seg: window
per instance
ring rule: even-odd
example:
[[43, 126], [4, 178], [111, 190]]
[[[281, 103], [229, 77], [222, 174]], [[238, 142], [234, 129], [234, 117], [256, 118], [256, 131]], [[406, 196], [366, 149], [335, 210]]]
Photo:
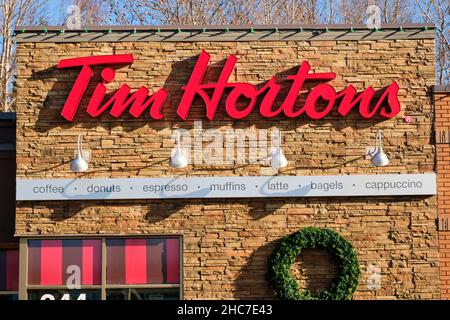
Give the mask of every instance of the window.
[[18, 284], [19, 256], [19, 249], [0, 249], [0, 300], [18, 300]]
[[179, 297], [180, 279], [180, 242], [178, 238], [153, 238], [151, 239], [110, 239], [106, 240], [106, 299], [117, 300], [127, 300], [174, 299]]
[[28, 240], [28, 271], [27, 290], [28, 300], [96, 300], [100, 299], [115, 300], [143, 300], [166, 299], [179, 299], [181, 294], [181, 285], [180, 281], [181, 265], [181, 237], [150, 237], [146, 238], [112, 238], [90, 239], [54, 239]]
[[28, 240], [28, 299], [45, 300], [81, 300], [101, 298], [101, 275], [102, 239], [87, 239], [83, 240], [73, 239], [65, 239], [63, 240]]
[[101, 240], [74, 240], [67, 240], [29, 240], [28, 245], [28, 284], [42, 286], [65, 286], [72, 281], [69, 278], [79, 272], [80, 278], [80, 285], [101, 285]]
[[107, 284], [166, 284], [168, 283], [175, 284], [179, 283], [179, 239], [112, 239], [106, 240], [107, 254]]

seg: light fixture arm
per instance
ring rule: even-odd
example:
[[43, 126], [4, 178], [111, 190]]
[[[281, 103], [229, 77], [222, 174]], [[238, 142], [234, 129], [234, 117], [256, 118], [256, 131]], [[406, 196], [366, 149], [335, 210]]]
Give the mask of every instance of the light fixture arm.
[[281, 161], [282, 152], [281, 145], [281, 130], [278, 130], [278, 152], [276, 153], [278, 157], [278, 161]]
[[169, 165], [175, 168], [183, 168], [187, 166], [188, 162], [182, 151], [181, 146], [180, 130], [177, 130], [176, 145], [175, 153], [171, 156], [169, 163]]
[[77, 151], [80, 156], [84, 159], [85, 159], [85, 157], [83, 153], [82, 142], [82, 138], [80, 133], [78, 136]]
[[380, 167], [387, 166], [389, 163], [389, 159], [385, 153], [384, 154], [382, 143], [382, 133], [381, 129], [377, 129], [375, 149], [371, 156], [372, 157], [371, 161], [374, 166]]
[[376, 153], [378, 151], [379, 139], [379, 130], [377, 130], [376, 135], [375, 143], [375, 147], [372, 153], [372, 155]]
[[281, 132], [279, 129], [278, 136], [278, 148], [281, 148]]
[[181, 155], [181, 143], [180, 134], [179, 130], [177, 130], [177, 150]]
[[381, 152], [383, 152], [382, 141], [382, 133], [380, 129], [378, 129], [377, 132], [377, 140], [378, 150]]
[[286, 167], [288, 163], [286, 158], [281, 147], [281, 131], [279, 131], [278, 134], [278, 144], [271, 154], [270, 164], [272, 168], [278, 169], [281, 168]]
[[86, 158], [83, 152], [82, 141], [82, 139], [81, 134], [78, 135], [77, 144], [76, 155], [74, 159], [70, 162], [70, 167], [71, 171], [76, 172], [83, 172], [87, 170], [89, 166], [87, 157]]

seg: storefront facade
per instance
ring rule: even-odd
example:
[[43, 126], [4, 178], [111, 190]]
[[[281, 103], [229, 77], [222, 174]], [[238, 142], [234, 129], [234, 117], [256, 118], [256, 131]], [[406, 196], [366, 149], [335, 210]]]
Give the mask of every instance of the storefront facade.
[[[255, 299], [276, 297], [267, 278], [269, 259], [281, 238], [309, 226], [335, 230], [355, 247], [362, 273], [353, 299], [440, 299], [437, 197], [432, 185], [436, 159], [433, 132], [433, 104], [430, 92], [435, 82], [434, 29], [430, 26], [385, 26], [379, 31], [347, 26], [332, 28], [317, 26], [300, 29], [292, 27], [212, 28], [109, 29], [73, 31], [26, 29], [17, 31], [18, 76], [17, 83], [17, 173], [16, 236], [20, 238], [19, 298], [24, 299], [160, 299]], [[231, 132], [237, 137], [247, 134], [246, 146], [270, 140], [273, 128], [279, 129], [287, 166], [273, 171], [267, 161], [250, 162], [250, 152], [240, 154], [225, 136]], [[301, 289], [311, 285], [323, 290], [332, 280], [337, 266], [323, 251], [305, 250], [298, 278]], [[174, 131], [184, 129], [181, 142], [185, 148], [191, 138], [189, 165], [177, 169], [169, 164], [176, 142]], [[375, 167], [366, 155], [366, 147], [373, 147], [379, 128], [390, 165]], [[89, 154], [89, 170], [79, 174], [70, 170], [70, 161], [74, 158], [79, 133]], [[199, 191], [175, 196], [165, 186], [177, 177], [181, 189], [198, 183]], [[126, 101], [129, 87], [132, 94], [139, 89], [154, 98], [147, 105]], [[257, 184], [251, 193], [247, 185], [262, 183], [274, 192], [265, 193]], [[351, 97], [352, 88], [363, 97], [375, 90], [372, 99]], [[79, 271], [81, 288], [68, 286]], [[216, 184], [208, 192], [202, 193], [204, 183]], [[68, 192], [66, 181], [74, 179], [75, 187]], [[98, 60], [67, 60], [97, 56]], [[142, 188], [140, 178], [152, 179]], [[292, 182], [298, 179], [298, 188], [290, 190]], [[347, 89], [349, 95], [336, 95]], [[302, 87], [295, 92], [293, 83]], [[195, 93], [187, 98], [188, 89]]]

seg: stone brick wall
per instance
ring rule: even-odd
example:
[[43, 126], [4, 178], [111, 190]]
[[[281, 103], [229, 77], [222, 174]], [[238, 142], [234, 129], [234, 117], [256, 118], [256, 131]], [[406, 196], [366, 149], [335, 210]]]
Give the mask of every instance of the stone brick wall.
[[[372, 119], [363, 121], [356, 113], [343, 118], [334, 113], [322, 120], [312, 121], [305, 118], [266, 120], [255, 113], [240, 122], [219, 115], [214, 122], [202, 121], [203, 128], [267, 129], [276, 126], [283, 132], [283, 147], [290, 165], [279, 172], [283, 175], [410, 173], [433, 172], [435, 159], [432, 131], [432, 107], [429, 90], [434, 83], [434, 41], [426, 39], [409, 40], [345, 41], [188, 42], [46, 43], [18, 43], [19, 70], [17, 94], [17, 178], [106, 177], [144, 177], [214, 175], [264, 175], [267, 168], [258, 165], [190, 165], [186, 170], [175, 170], [167, 163], [174, 143], [171, 136], [173, 127], [193, 129], [193, 120], [205, 120], [201, 101], [196, 102], [196, 110], [185, 123], [173, 116], [182, 92], [180, 87], [186, 83], [200, 50], [205, 49], [212, 57], [207, 78], [214, 79], [219, 74], [224, 61], [232, 53], [239, 59], [231, 80], [261, 84], [273, 75], [283, 78], [295, 72], [300, 62], [307, 59], [315, 72], [335, 72], [337, 77], [332, 83], [338, 91], [351, 83], [359, 90], [371, 86], [377, 89], [396, 81], [400, 87], [399, 98], [402, 108], [400, 115], [390, 120]], [[273, 294], [265, 278], [268, 258], [280, 238], [307, 226], [328, 227], [339, 232], [354, 245], [360, 260], [362, 275], [354, 299], [439, 298], [438, 237], [436, 222], [437, 197], [346, 197], [340, 198], [312, 198], [189, 200], [90, 201], [18, 202], [16, 214], [16, 233], [21, 236], [67, 234], [182, 234], [184, 238], [184, 291], [186, 299], [207, 298], [272, 298]], [[59, 59], [81, 56], [130, 53], [136, 55], [134, 64], [116, 69], [116, 80], [107, 86], [112, 89], [125, 82], [135, 89], [142, 85], [155, 89], [165, 87], [172, 97], [165, 107], [167, 117], [163, 122], [125, 117], [114, 119], [106, 115], [94, 120], [79, 111], [73, 123], [65, 122], [59, 113], [78, 71], [56, 70]], [[91, 150], [90, 170], [81, 176], [70, 172], [68, 162], [73, 156], [78, 132], [83, 134], [85, 143]], [[385, 150], [390, 157], [391, 166], [375, 168], [363, 157], [365, 148], [375, 144], [375, 131], [383, 128]], [[332, 261], [327, 262], [311, 254], [295, 273], [307, 274], [312, 264], [317, 272], [310, 278], [322, 286], [334, 269]], [[372, 263], [381, 269], [381, 286], [376, 288], [366, 286], [370, 274], [366, 270]], [[307, 281], [299, 274], [301, 287], [307, 286]], [[414, 120], [410, 123], [403, 121], [406, 114]]]
[[434, 93], [435, 113], [436, 148], [437, 164], [438, 201], [439, 237], [440, 271], [440, 277], [441, 299], [450, 299], [450, 228], [449, 224], [450, 220], [450, 185], [449, 183], [450, 173], [449, 169], [450, 165], [450, 117], [449, 113], [450, 105], [450, 90], [439, 90]]

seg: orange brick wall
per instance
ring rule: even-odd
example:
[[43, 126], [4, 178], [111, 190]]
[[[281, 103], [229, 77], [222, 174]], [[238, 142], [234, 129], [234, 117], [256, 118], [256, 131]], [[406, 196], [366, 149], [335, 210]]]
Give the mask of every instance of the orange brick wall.
[[448, 223], [450, 220], [450, 143], [449, 139], [450, 125], [450, 92], [436, 92], [434, 96], [435, 102], [435, 126], [437, 149], [437, 172], [438, 194], [438, 208], [439, 230], [439, 243], [440, 265], [440, 277], [441, 299], [450, 299], [450, 229]]

